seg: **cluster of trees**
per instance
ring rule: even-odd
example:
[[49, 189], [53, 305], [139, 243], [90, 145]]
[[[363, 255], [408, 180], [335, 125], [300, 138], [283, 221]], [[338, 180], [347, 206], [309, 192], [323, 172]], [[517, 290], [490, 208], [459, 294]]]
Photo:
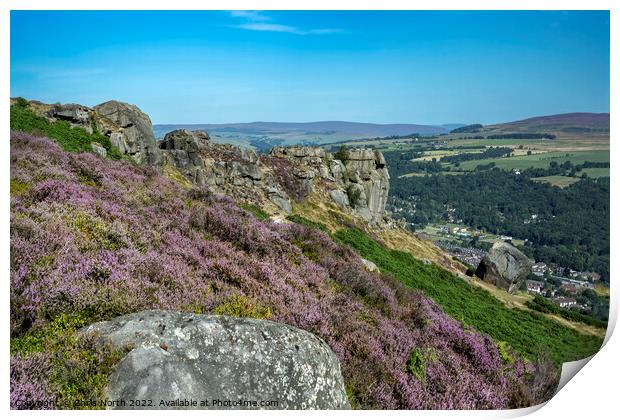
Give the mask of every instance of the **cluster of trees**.
[[513, 149], [506, 147], [490, 147], [481, 152], [473, 153], [464, 153], [455, 155], [445, 156], [441, 158], [441, 162], [456, 164], [466, 161], [493, 158], [498, 158], [506, 156], [510, 156], [513, 151]]
[[[528, 168], [522, 172], [525, 176], [530, 178], [547, 176], [562, 175], [575, 177], [581, 171], [585, 168], [610, 168], [610, 162], [591, 162], [587, 161], [581, 164], [575, 165], [570, 161], [566, 161], [562, 163], [555, 161], [551, 161], [548, 168]], [[482, 169], [478, 167], [475, 169], [479, 170]], [[581, 178], [586, 178], [583, 174]]]
[[531, 301], [526, 302], [526, 306], [527, 306], [534, 310], [545, 313], [552, 313], [560, 316], [568, 320], [580, 322], [601, 328], [607, 328], [607, 322], [593, 317], [593, 316], [575, 310], [562, 308], [552, 303], [541, 296], [537, 296]]
[[462, 136], [458, 137], [459, 140], [463, 140], [480, 139], [485, 139], [485, 137], [481, 135], [475, 135], [473, 136]]
[[[504, 234], [529, 240], [522, 249], [538, 261], [554, 263], [581, 271], [594, 271], [600, 273], [605, 280], [609, 277], [610, 195], [609, 178], [584, 179], [564, 189], [532, 181], [526, 176], [515, 176], [511, 173], [496, 168], [491, 170], [451, 176], [440, 174], [424, 177], [392, 178], [390, 194], [404, 202], [415, 202], [415, 212], [409, 212], [403, 215], [408, 221], [420, 226], [433, 222], [444, 222], [451, 216], [455, 216], [469, 226], [496, 234]], [[447, 207], [456, 209], [454, 214], [448, 213]], [[392, 167], [392, 162], [388, 160], [388, 168]]]
[[486, 139], [555, 139], [556, 135], [548, 133], [505, 133], [503, 134], [498, 134], [488, 135]]
[[480, 124], [470, 124], [472, 125], [468, 125], [461, 127], [457, 128], [451, 131], [451, 133], [478, 133], [483, 126]]
[[412, 160], [423, 156], [423, 151], [414, 149], [410, 149], [405, 151], [389, 151], [383, 153], [389, 168], [390, 176], [395, 178], [405, 174], [418, 172], [435, 173], [441, 172], [443, 169], [442, 165], [436, 161], [412, 161]]

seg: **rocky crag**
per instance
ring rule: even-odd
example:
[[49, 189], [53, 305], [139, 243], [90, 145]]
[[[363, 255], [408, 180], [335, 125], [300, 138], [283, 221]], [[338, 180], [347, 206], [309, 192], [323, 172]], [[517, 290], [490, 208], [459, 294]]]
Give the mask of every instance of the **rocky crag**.
[[[291, 214], [294, 202], [300, 202], [319, 189], [345, 212], [360, 218], [372, 226], [384, 226], [389, 220], [385, 207], [389, 189], [389, 176], [384, 157], [380, 152], [369, 149], [352, 149], [338, 159], [331, 153], [319, 147], [276, 147], [267, 155], [259, 155], [251, 150], [211, 142], [208, 133], [201, 131], [176, 130], [166, 134], [163, 140], [157, 141], [154, 137], [150, 118], [136, 106], [116, 101], [108, 101], [91, 108], [76, 104], [48, 105], [33, 101], [29, 104], [40, 115], [51, 121], [62, 120], [83, 128], [91, 133], [95, 130], [109, 138], [111, 143], [122, 154], [138, 163], [152, 166], [157, 172], [174, 176], [193, 185], [205, 187], [212, 191], [226, 194], [255, 205], [269, 208], [271, 213]], [[92, 144], [94, 151], [105, 156], [106, 150], [98, 144]]]

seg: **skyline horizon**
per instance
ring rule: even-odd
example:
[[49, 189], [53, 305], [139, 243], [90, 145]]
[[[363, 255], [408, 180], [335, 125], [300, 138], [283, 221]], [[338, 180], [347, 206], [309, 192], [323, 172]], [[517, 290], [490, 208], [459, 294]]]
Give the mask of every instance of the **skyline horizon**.
[[[291, 121], [279, 120], [262, 120], [240, 121], [229, 121], [216, 123], [203, 121], [204, 122], [158, 122], [152, 121], [153, 125], [161, 126], [170, 125], [219, 125], [242, 124], [271, 123], [299, 124], [322, 123], [334, 122], [343, 123], [369, 124], [380, 125], [415, 125], [433, 127], [440, 127], [452, 125], [461, 125], [461, 126], [480, 123], [481, 122], [475, 121], [447, 122], [437, 123], [431, 123], [412, 121], [381, 122], [367, 121], [357, 121], [347, 120], [330, 119], [326, 120], [309, 120], [305, 121], [295, 120]], [[539, 117], [545, 117], [575, 114], [594, 114], [598, 115], [603, 114], [610, 115], [609, 111], [598, 112], [596, 111], [574, 111], [554, 114], [534, 115], [527, 116], [508, 121], [497, 121], [489, 123], [481, 123], [484, 126], [496, 125], [506, 123], [517, 122]], [[36, 98], [29, 98], [21, 97], [22, 98], [31, 101], [36, 101], [46, 103]], [[79, 105], [83, 105], [92, 108], [100, 103], [89, 105], [80, 103]], [[62, 104], [79, 104], [76, 102], [62, 102]], [[15, 96], [11, 95], [10, 99], [20, 98], [20, 96]], [[129, 103], [140, 108], [139, 103]], [[118, 99], [108, 99], [107, 101], [99, 102], [102, 103]], [[48, 104], [58, 103], [56, 102], [50, 102]]]
[[[296, 121], [273, 120], [239, 121], [230, 121], [221, 123], [201, 122], [185, 122], [181, 123], [169, 122], [159, 123], [161, 122], [153, 122], [153, 125], [217, 125], [240, 124], [269, 123], [304, 124], [315, 123], [319, 122], [324, 123], [330, 122], [349, 123], [371, 124], [380, 125], [417, 125], [435, 127], [439, 127], [451, 125], [467, 125], [480, 123], [476, 121], [452, 122], [432, 123], [404, 121], [380, 123], [371, 121], [362, 121], [340, 120], [335, 119], [333, 120], [318, 120]], [[610, 112], [574, 111], [555, 114], [533, 115], [507, 121], [498, 121], [481, 125], [486, 126], [508, 123], [517, 122], [539, 117], [545, 117], [575, 114], [603, 114], [610, 115]]]
[[[404, 123], [432, 125], [480, 123], [486, 125], [535, 117], [576, 112], [608, 113], [610, 109], [609, 11], [142, 11], [11, 11], [11, 94], [48, 102], [72, 102], [92, 106], [111, 98], [138, 105], [158, 124], [192, 124], [270, 121], [345, 121], [384, 124]], [[56, 36], [44, 38], [37, 35], [42, 24]]]

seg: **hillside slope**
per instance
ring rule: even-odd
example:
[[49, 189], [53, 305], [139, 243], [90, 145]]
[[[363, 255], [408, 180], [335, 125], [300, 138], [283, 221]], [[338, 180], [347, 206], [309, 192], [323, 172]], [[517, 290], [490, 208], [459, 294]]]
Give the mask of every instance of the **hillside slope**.
[[236, 132], [254, 135], [258, 134], [275, 136], [290, 133], [308, 136], [308, 142], [312, 143], [314, 138], [318, 135], [332, 135], [336, 134], [348, 136], [352, 138], [379, 137], [417, 133], [425, 135], [441, 134], [448, 131], [445, 127], [416, 124], [381, 124], [338, 121], [320, 121], [316, 122], [261, 122], [214, 124], [154, 124], [154, 130], [157, 137], [162, 137], [168, 132], [178, 129], [203, 130], [215, 133], [222, 132]]
[[610, 129], [610, 113], [567, 113], [561, 114], [535, 117], [517, 121], [484, 126], [481, 132], [487, 134], [518, 133], [549, 133], [561, 136], [592, 135], [600, 136], [609, 135]]
[[[55, 395], [68, 400], [97, 396], [105, 382], [105, 368], [116, 355], [96, 354], [75, 341], [74, 330], [83, 324], [143, 309], [158, 308], [274, 319], [311, 331], [326, 340], [340, 358], [352, 405], [363, 408], [487, 408], [524, 406], [548, 398], [558, 378], [546, 357], [558, 364], [590, 355], [600, 347], [600, 338], [576, 332], [542, 316], [506, 308], [503, 303], [457, 276], [464, 268], [431, 243], [414, 236], [397, 225], [384, 210], [389, 178], [383, 154], [364, 149], [334, 154], [312, 147], [275, 148], [268, 156], [210, 142], [208, 133], [178, 130], [157, 143], [149, 129], [150, 120], [135, 107], [113, 101], [105, 103], [107, 117], [79, 105], [47, 106], [19, 101], [11, 109], [11, 128], [53, 136], [55, 142], [21, 133], [11, 133], [11, 235], [12, 396]], [[360, 255], [378, 265], [382, 273], [369, 272]]]
[[145, 309], [159, 308], [274, 319], [310, 331], [327, 341], [341, 362], [351, 404], [361, 408], [507, 408], [534, 404], [548, 397], [556, 378], [543, 369], [521, 360], [487, 336], [465, 327], [445, 314], [434, 302], [390, 277], [367, 272], [358, 255], [320, 231], [294, 223], [277, 223], [259, 219], [236, 206], [230, 198], [194, 188], [188, 190], [156, 174], [151, 168], [105, 159], [90, 153], [75, 154], [62, 151], [55, 142], [23, 133], [11, 133], [11, 399], [56, 397], [68, 403], [79, 398], [95, 398], [103, 385], [101, 370], [110, 368], [74, 338], [72, 331], [87, 323]]

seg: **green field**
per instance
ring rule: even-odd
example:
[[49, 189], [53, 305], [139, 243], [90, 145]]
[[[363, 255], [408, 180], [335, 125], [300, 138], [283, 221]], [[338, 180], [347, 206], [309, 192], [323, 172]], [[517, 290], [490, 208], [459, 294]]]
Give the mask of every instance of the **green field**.
[[456, 139], [451, 141], [450, 144], [452, 146], [457, 146], [461, 145], [485, 147], [508, 146], [529, 145], [538, 148], [546, 148], [549, 144], [548, 140], [515, 139], [480, 139], [460, 140]]
[[581, 178], [556, 175], [555, 176], [551, 176], [532, 178], [533, 181], [547, 183], [561, 188], [565, 188], [580, 180]]
[[362, 232], [356, 229], [345, 229], [335, 232], [336, 239], [351, 246], [359, 252], [361, 256], [373, 262], [385, 273], [390, 273], [406, 285], [422, 291], [440, 305], [446, 313], [465, 324], [473, 326], [479, 331], [489, 334], [497, 342], [505, 342], [526, 358], [534, 360], [540, 351], [547, 352], [557, 364], [586, 357], [596, 352], [602, 344], [602, 340], [598, 337], [582, 334], [547, 318], [535, 312], [509, 308], [485, 290], [470, 284], [436, 265], [426, 265], [406, 252], [389, 249], [381, 245]]
[[497, 158], [467, 161], [461, 163], [459, 169], [467, 171], [473, 170], [479, 165], [485, 165], [494, 162], [498, 168], [506, 170], [534, 168], [547, 168], [552, 160], [561, 164], [566, 161], [570, 161], [575, 165], [584, 163], [585, 161], [596, 162], [609, 162], [610, 155], [608, 150], [588, 150], [586, 151], [556, 152], [552, 152], [501, 158]]
[[582, 173], [586, 173], [589, 177], [593, 178], [608, 177], [610, 176], [610, 168], [585, 168], [576, 175], [581, 176]]

